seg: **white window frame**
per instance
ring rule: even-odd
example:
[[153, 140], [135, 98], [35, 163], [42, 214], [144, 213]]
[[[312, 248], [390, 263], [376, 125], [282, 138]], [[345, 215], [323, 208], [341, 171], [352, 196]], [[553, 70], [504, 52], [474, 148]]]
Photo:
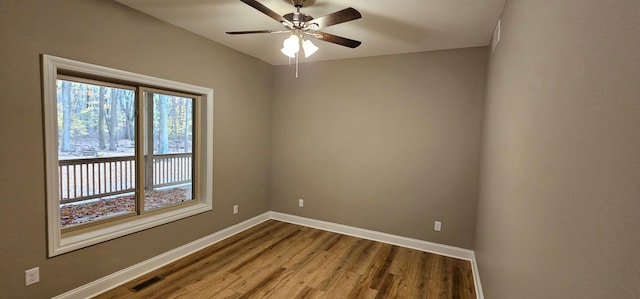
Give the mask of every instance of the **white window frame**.
[[[44, 113], [44, 117], [46, 180], [48, 251], [49, 258], [55, 256], [106, 241], [181, 219], [212, 210], [213, 186], [213, 89], [134, 73], [49, 55], [43, 54], [42, 58]], [[135, 82], [136, 84], [200, 95], [201, 105], [197, 122], [194, 126], [200, 144], [198, 161], [200, 172], [195, 174], [200, 183], [194, 193], [195, 203], [153, 213], [148, 213], [93, 225], [81, 228], [63, 232], [60, 220], [58, 172], [58, 140], [56, 80], [60, 71], [78, 73], [128, 82]]]

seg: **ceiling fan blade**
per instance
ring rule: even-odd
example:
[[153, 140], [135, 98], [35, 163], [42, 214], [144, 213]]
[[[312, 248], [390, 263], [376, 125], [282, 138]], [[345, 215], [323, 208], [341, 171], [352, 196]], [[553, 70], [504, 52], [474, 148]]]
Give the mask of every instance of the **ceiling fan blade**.
[[290, 22], [280, 15], [274, 11], [255, 0], [240, 0], [243, 2], [275, 20], [283, 24], [290, 24]]
[[226, 34], [235, 35], [250, 34], [254, 34], [273, 33], [288, 33], [291, 31], [289, 30], [251, 30], [249, 31], [234, 31], [226, 32]]
[[319, 40], [328, 42], [340, 45], [351, 48], [355, 48], [361, 45], [361, 41], [354, 40], [331, 34], [317, 31], [318, 32], [307, 33]]
[[308, 22], [307, 27], [311, 24], [317, 24], [317, 28], [312, 29], [319, 29], [346, 22], [358, 19], [363, 16], [355, 9], [350, 7], [345, 9], [314, 19]]

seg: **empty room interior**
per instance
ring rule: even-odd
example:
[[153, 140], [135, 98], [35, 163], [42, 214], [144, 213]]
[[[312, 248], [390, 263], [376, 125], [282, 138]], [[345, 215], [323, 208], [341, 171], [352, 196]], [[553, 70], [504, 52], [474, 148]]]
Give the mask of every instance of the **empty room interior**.
[[[0, 0], [0, 265], [0, 298], [84, 298], [101, 294], [212, 245], [245, 253], [261, 233], [285, 234], [304, 251], [304, 242], [342, 239], [353, 243], [333, 246], [336, 251], [366, 253], [365, 246], [392, 248], [396, 256], [427, 252], [464, 261], [470, 268], [471, 290], [475, 298], [640, 298], [640, 13], [639, 0], [600, 1], [586, 0], [395, 1], [175, 0], [149, 1], [135, 0]], [[103, 193], [156, 194], [151, 169], [162, 162], [162, 129], [162, 99], [166, 96], [181, 113], [168, 121], [169, 146], [186, 152], [189, 160], [188, 198], [161, 208], [146, 208], [152, 199], [132, 196], [129, 210], [85, 223], [64, 224], [65, 208], [102, 200], [83, 188], [75, 199], [63, 194], [73, 184], [61, 179], [70, 173], [65, 155], [77, 155], [79, 173], [110, 157], [108, 148], [131, 152], [131, 163], [134, 188]], [[335, 297], [329, 287], [312, 289], [313, 281], [295, 296], [325, 298], [467, 298], [450, 289], [429, 297], [429, 279], [423, 280], [423, 292], [415, 297], [400, 294], [409, 287], [403, 280], [424, 258], [379, 273], [378, 281]], [[350, 272], [351, 258], [335, 262], [329, 249], [324, 261], [309, 259], [306, 272], [336, 264], [335, 286], [372, 280], [366, 267]], [[264, 290], [257, 279], [248, 294], [229, 287], [220, 293], [202, 294], [202, 298], [280, 297], [277, 282]], [[334, 25], [283, 14], [299, 11], [318, 17], [348, 8], [350, 21]], [[70, 122], [56, 97], [69, 85], [72, 102], [86, 104]], [[101, 142], [63, 149], [67, 130], [73, 136], [89, 136], [96, 127]], [[300, 37], [300, 52], [292, 56], [280, 49], [289, 32]], [[224, 32], [262, 29], [287, 31], [263, 34], [228, 34]], [[283, 245], [267, 255], [280, 256], [297, 250]], [[314, 43], [318, 51], [307, 58], [306, 40]], [[455, 285], [460, 280], [449, 271], [443, 279]], [[228, 286], [245, 278], [226, 276]], [[120, 133], [114, 129], [116, 120], [124, 122]], [[131, 141], [113, 143], [121, 134]], [[172, 288], [161, 280], [153, 287]], [[385, 285], [385, 278], [398, 280]]]

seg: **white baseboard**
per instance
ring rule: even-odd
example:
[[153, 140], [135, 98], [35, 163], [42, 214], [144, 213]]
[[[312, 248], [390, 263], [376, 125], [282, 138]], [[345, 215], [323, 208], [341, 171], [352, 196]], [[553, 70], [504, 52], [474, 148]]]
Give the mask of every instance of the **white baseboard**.
[[92, 282], [57, 296], [52, 299], [63, 299], [90, 298], [102, 293], [161, 267], [198, 251], [270, 219], [270, 211], [262, 214], [192, 242], [124, 269]]
[[95, 296], [186, 256], [209, 246], [270, 219], [286, 222], [333, 232], [409, 248], [470, 261], [472, 266], [477, 297], [479, 299], [484, 299], [474, 252], [471, 250], [410, 238], [334, 223], [307, 218], [276, 212], [267, 212], [255, 217], [192, 242], [127, 268], [57, 296], [52, 299], [64, 299], [87, 298]]
[[471, 261], [474, 279], [474, 283], [476, 294], [476, 298], [479, 299], [484, 299], [483, 291], [480, 279], [478, 267], [474, 251], [473, 258]]
[[271, 218], [277, 220], [333, 232], [394, 245], [405, 247], [418, 250], [456, 258], [471, 261], [473, 257], [473, 251], [456, 247], [415, 239], [354, 227], [323, 221], [286, 214], [275, 212], [271, 212]]
[[277, 212], [270, 212], [270, 218], [276, 220], [343, 234], [408, 248], [469, 261], [471, 263], [474, 279], [474, 283], [477, 296], [477, 299], [484, 299], [483, 295], [474, 251], [457, 247], [415, 239], [374, 231], [355, 227], [291, 215]]

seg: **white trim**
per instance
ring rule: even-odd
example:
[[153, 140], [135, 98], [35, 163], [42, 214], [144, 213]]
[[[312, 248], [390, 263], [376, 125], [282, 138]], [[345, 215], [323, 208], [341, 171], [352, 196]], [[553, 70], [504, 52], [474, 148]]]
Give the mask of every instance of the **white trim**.
[[[213, 138], [214, 114], [213, 89], [129, 72], [54, 56], [43, 54], [42, 59], [44, 107], [45, 145], [46, 151], [47, 205], [48, 255], [51, 257], [92, 245], [132, 233], [205, 212], [213, 209], [213, 179]], [[60, 215], [58, 197], [58, 151], [56, 105], [57, 100], [56, 89], [56, 81], [59, 70], [72, 71], [131, 82], [141, 85], [164, 87], [189, 93], [201, 95], [202, 115], [198, 115], [200, 122], [199, 128], [205, 128], [198, 135], [201, 140], [200, 157], [200, 165], [205, 165], [199, 172], [199, 182], [205, 182], [197, 189], [196, 198], [200, 203], [145, 216], [139, 216], [132, 220], [126, 219], [79, 230], [66, 234], [61, 233]]]
[[56, 87], [57, 65], [54, 58], [43, 54], [42, 59], [44, 113], [45, 153], [46, 190], [48, 244], [48, 253], [50, 258], [60, 245], [61, 238], [59, 206], [57, 201], [49, 199], [54, 198], [58, 198], [58, 188], [57, 184], [53, 182], [51, 178], [57, 178], [58, 159], [57, 152], [57, 116], [56, 105], [52, 104], [57, 101]]
[[319, 229], [356, 237], [423, 251], [469, 261], [471, 263], [475, 289], [477, 299], [484, 299], [476, 260], [474, 251], [457, 247], [415, 239], [374, 231], [335, 223], [318, 220], [287, 214], [276, 212], [270, 212], [271, 219]]
[[472, 250], [394, 235], [350, 226], [270, 211], [185, 245], [132, 266], [60, 295], [52, 299], [59, 299], [86, 298], [95, 296], [188, 255], [196, 252], [263, 222], [270, 219], [291, 223], [361, 238], [399, 246], [470, 261], [472, 268], [477, 299], [484, 299], [475, 254]]
[[501, 31], [501, 19], [499, 19], [493, 33], [491, 42], [492, 48], [492, 52], [494, 52], [497, 46], [500, 41]]
[[471, 261], [473, 257], [473, 251], [466, 249], [426, 241], [399, 236], [370, 230], [344, 225], [297, 216], [275, 212], [271, 212], [271, 218], [277, 220], [315, 228], [370, 240], [418, 250], [455, 258]]
[[475, 289], [477, 299], [484, 299], [478, 268], [474, 251], [457, 247], [415, 239], [374, 231], [335, 223], [318, 220], [287, 214], [276, 212], [270, 212], [270, 218], [276, 220], [343, 234], [361, 238], [399, 246], [418, 250], [469, 261], [471, 263]]
[[243, 231], [270, 219], [270, 214], [267, 212], [192, 242], [124, 269], [92, 282], [52, 298], [54, 299], [91, 298], [129, 281], [196, 252]]
[[115, 221], [71, 232], [69, 235], [61, 234], [61, 238], [58, 241], [58, 247], [53, 250], [50, 254], [51, 256], [75, 250], [99, 243], [154, 227], [163, 224], [178, 220], [201, 213], [209, 211], [212, 209], [211, 205], [202, 203], [186, 205], [184, 207], [175, 209], [165, 212], [137, 218], [133, 219], [125, 218], [119, 221]]
[[481, 284], [480, 278], [479, 271], [476, 258], [475, 255], [475, 251], [473, 254], [473, 258], [471, 261], [474, 280], [474, 284], [475, 288], [476, 296], [477, 299], [484, 299], [483, 290]]

